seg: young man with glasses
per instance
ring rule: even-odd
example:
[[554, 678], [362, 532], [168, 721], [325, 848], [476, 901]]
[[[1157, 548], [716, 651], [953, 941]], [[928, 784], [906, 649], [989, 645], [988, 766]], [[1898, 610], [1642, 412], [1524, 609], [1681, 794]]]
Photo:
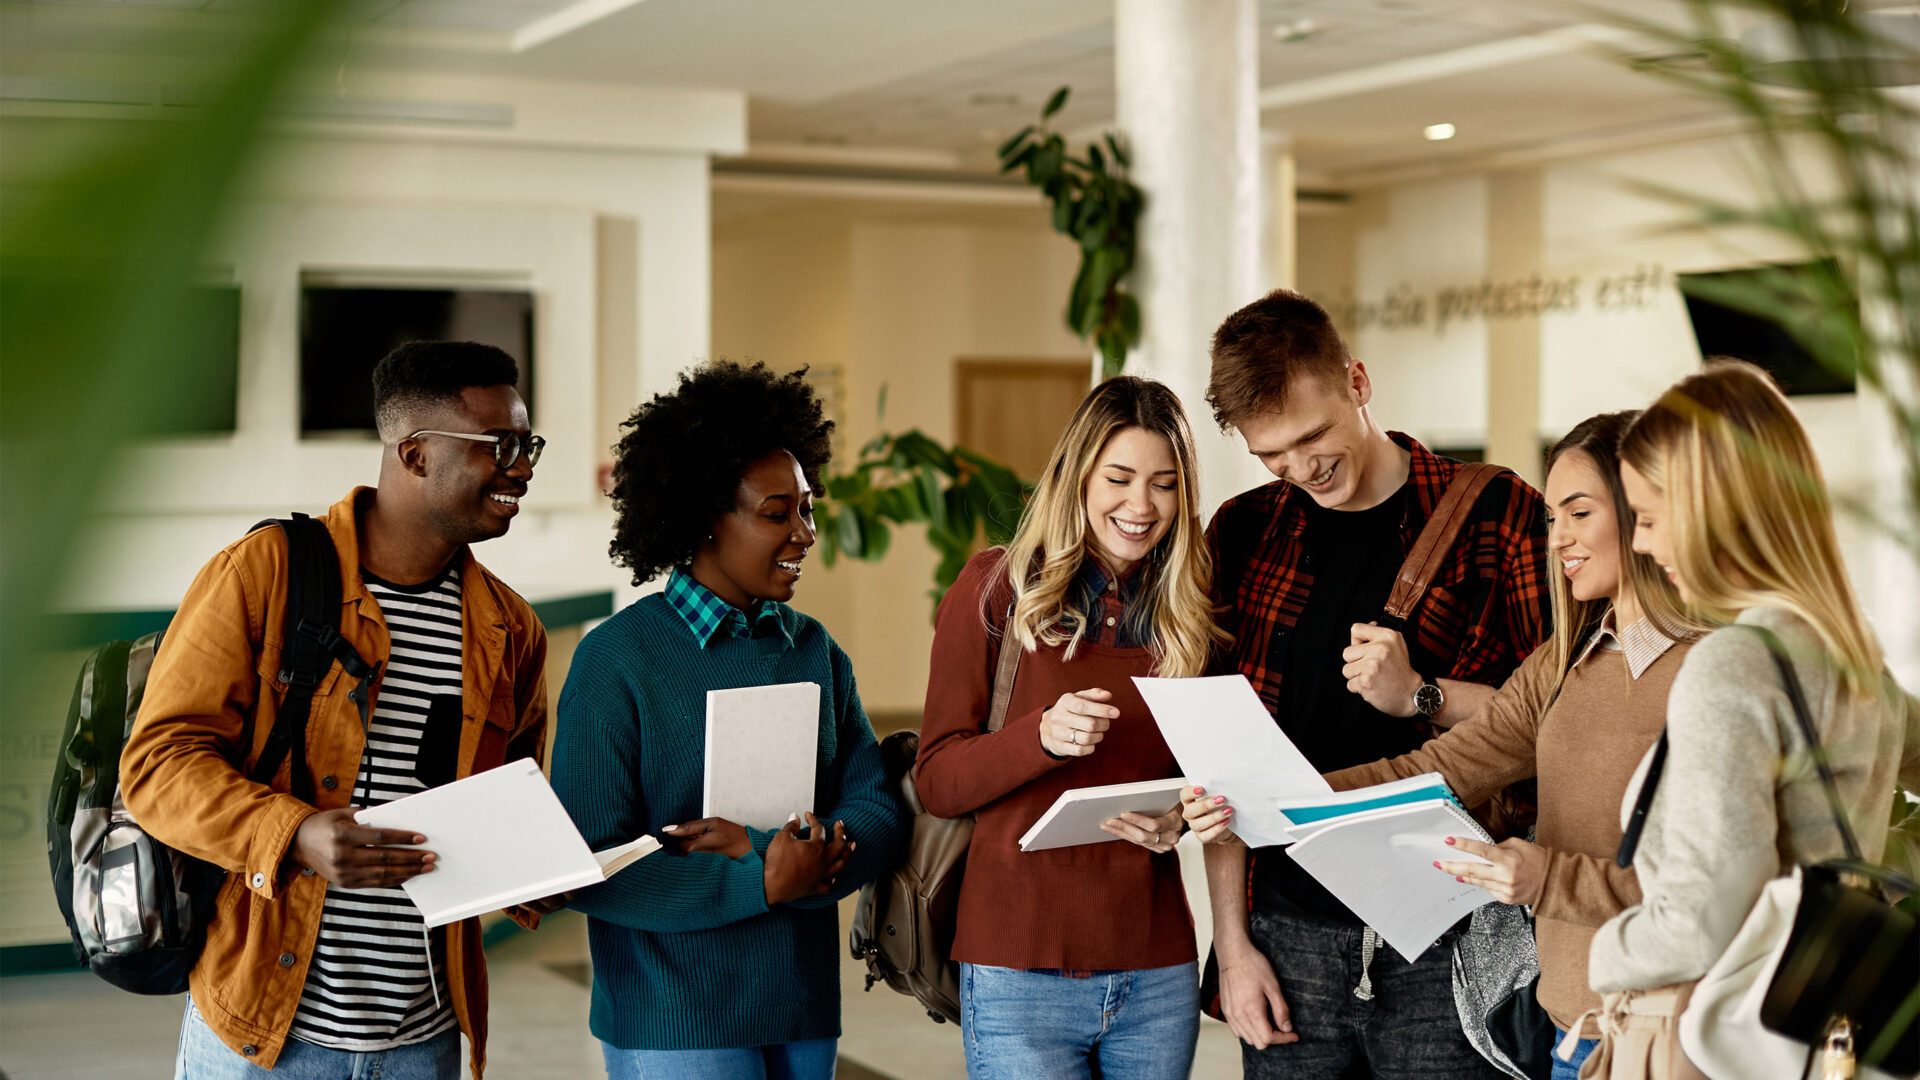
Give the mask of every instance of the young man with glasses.
[[[378, 487], [354, 489], [321, 518], [337, 552], [341, 584], [340, 634], [374, 670], [360, 682], [338, 667], [315, 688], [302, 753], [266, 786], [247, 778], [287, 691], [280, 681], [289, 547], [278, 529], [259, 529], [221, 551], [198, 575], [162, 641], [121, 765], [126, 806], [152, 835], [228, 870], [196, 967], [175, 1068], [176, 1080], [262, 1076], [341, 1080], [364, 1075], [449, 1079], [459, 1075], [461, 1031], [468, 1035], [476, 1077], [485, 1061], [486, 981], [476, 919], [428, 932], [400, 885], [433, 869], [432, 836], [355, 825], [355, 811], [544, 751], [547, 716], [544, 630], [528, 604], [475, 561], [470, 546], [508, 532], [545, 441], [531, 433], [514, 359], [489, 345], [415, 341], [382, 358], [373, 375], [376, 420], [383, 445]], [[558, 899], [510, 912], [531, 927]]]

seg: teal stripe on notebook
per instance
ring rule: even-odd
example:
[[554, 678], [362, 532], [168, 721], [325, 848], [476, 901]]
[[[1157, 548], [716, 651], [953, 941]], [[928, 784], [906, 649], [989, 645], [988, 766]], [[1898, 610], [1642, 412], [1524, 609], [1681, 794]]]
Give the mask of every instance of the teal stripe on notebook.
[[1345, 803], [1295, 808], [1281, 807], [1281, 812], [1295, 826], [1341, 817], [1381, 808], [1444, 798], [1459, 807], [1460, 802], [1447, 785], [1440, 784], [1385, 796]]

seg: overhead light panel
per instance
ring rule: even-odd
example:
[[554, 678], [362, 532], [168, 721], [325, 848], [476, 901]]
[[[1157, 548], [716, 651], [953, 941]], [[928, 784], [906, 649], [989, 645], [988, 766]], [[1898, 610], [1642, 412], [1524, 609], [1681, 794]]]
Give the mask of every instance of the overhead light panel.
[[1456, 134], [1456, 126], [1450, 123], [1436, 123], [1423, 128], [1423, 136], [1430, 141], [1442, 141], [1452, 139]]

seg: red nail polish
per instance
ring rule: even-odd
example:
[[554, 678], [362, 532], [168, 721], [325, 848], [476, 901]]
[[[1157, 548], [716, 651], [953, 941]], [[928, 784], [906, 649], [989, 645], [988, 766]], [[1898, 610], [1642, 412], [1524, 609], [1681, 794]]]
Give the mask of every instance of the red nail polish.
[[1464, 883], [1465, 881], [1464, 876], [1457, 876], [1456, 879], [1457, 882]]
[[1434, 868], [1438, 869], [1442, 867], [1438, 860], [1435, 860], [1432, 864]]
[[1455, 846], [1455, 838], [1451, 837], [1446, 837], [1444, 841], [1447, 845], [1451, 846]]
[[1215, 796], [1212, 801], [1216, 806], [1224, 802], [1224, 797]]

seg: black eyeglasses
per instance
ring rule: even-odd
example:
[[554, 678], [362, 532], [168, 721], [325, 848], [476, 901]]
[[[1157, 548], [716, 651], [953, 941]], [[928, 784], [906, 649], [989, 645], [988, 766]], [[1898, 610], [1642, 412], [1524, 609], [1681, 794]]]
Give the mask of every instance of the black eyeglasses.
[[409, 438], [431, 434], [471, 441], [492, 443], [494, 460], [502, 471], [511, 469], [524, 451], [530, 467], [536, 466], [546, 444], [546, 439], [537, 435], [522, 436], [517, 433], [502, 435], [478, 434], [425, 429], [412, 433]]

